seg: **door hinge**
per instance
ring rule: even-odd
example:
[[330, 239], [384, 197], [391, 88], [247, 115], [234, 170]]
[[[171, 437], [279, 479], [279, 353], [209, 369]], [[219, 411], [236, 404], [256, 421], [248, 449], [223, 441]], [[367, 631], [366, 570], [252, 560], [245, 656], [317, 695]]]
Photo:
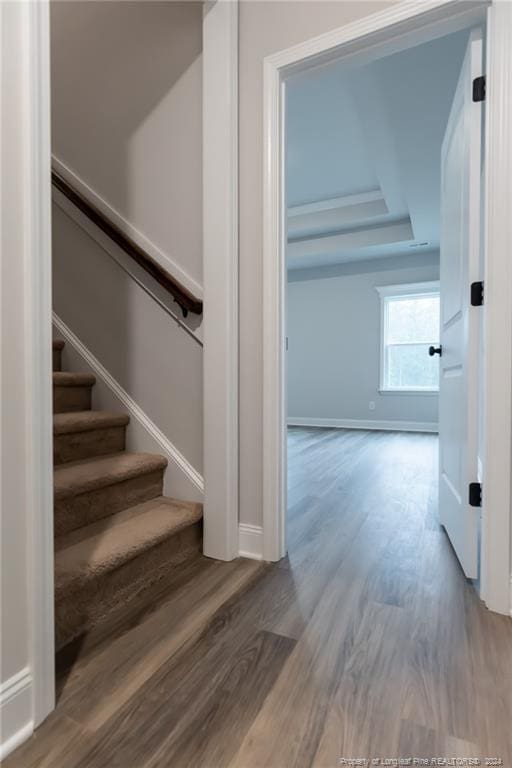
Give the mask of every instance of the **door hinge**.
[[483, 281], [472, 282], [470, 288], [470, 300], [471, 306], [482, 306], [484, 302], [484, 286]]
[[486, 79], [485, 75], [483, 75], [478, 77], [473, 80], [472, 97], [473, 102], [480, 102], [485, 100], [486, 96]]
[[469, 484], [469, 502], [470, 506], [475, 507], [482, 507], [482, 484], [478, 482], [473, 482]]

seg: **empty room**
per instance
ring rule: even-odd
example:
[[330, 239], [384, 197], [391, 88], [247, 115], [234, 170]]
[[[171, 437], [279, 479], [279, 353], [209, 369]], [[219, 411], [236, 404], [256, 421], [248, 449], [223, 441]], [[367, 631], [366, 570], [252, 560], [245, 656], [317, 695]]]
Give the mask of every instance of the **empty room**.
[[461, 351], [458, 365], [454, 326], [468, 323], [457, 305], [462, 273], [478, 277], [481, 258], [477, 248], [470, 256], [474, 264], [462, 264], [456, 245], [457, 210], [464, 137], [459, 94], [473, 57], [482, 55], [482, 29], [465, 29], [366, 63], [341, 60], [308, 70], [288, 79], [286, 95], [286, 161], [287, 287], [286, 342], [288, 447], [287, 547], [292, 564], [314, 554], [324, 572], [346, 563], [343, 582], [350, 592], [356, 582], [379, 603], [401, 607], [421, 601], [423, 580], [436, 558], [440, 580], [455, 578], [463, 571], [479, 589], [478, 552], [480, 509], [466, 504], [462, 466], [467, 462], [472, 481], [478, 482], [481, 464], [476, 413], [468, 428], [458, 407], [471, 388], [478, 412], [478, 370], [482, 346], [476, 313], [471, 358]]

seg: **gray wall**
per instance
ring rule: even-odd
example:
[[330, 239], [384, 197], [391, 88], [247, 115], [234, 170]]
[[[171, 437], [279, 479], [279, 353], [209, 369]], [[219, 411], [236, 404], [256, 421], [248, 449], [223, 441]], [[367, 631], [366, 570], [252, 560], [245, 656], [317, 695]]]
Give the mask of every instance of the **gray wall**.
[[52, 151], [113, 208], [201, 285], [202, 277], [202, 3], [198, 2], [51, 2], [52, 124]]
[[97, 243], [58, 207], [53, 205], [53, 302], [56, 313], [93, 353], [197, 471], [202, 472], [202, 348], [193, 340], [145, 293]]
[[[325, 419], [381, 420], [437, 423], [438, 417], [438, 395], [414, 394], [399, 395], [379, 392], [380, 346], [380, 298], [375, 286], [391, 285], [439, 279], [439, 255], [435, 253], [418, 256], [400, 256], [320, 269], [297, 270], [289, 273], [287, 312], [287, 329], [289, 344], [287, 359], [288, 381], [288, 414], [290, 418]], [[375, 410], [369, 410], [369, 401], [375, 402]]]
[[[53, 2], [51, 10], [52, 104], [52, 152], [135, 228], [200, 285], [202, 281], [202, 8], [201, 2], [148, 2]], [[55, 204], [53, 208], [53, 290], [55, 311], [185, 457], [197, 471], [202, 472], [202, 349], [75, 223]]]
[[394, 4], [385, 2], [324, 2], [320, 0], [297, 2], [260, 2], [255, 0], [239, 3], [239, 124], [240, 264], [239, 268], [240, 292], [240, 518], [243, 523], [262, 525], [262, 387], [263, 383], [262, 346], [263, 337], [262, 282], [263, 116], [263, 60], [266, 56], [360, 18], [382, 10]]

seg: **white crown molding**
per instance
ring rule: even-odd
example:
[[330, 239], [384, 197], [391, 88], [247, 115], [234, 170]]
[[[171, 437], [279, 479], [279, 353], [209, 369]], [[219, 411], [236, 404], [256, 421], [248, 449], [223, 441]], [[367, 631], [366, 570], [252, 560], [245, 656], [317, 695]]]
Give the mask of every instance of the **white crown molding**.
[[178, 449], [154, 423], [143, 410], [114, 378], [57, 314], [53, 311], [53, 323], [63, 337], [87, 363], [97, 376], [108, 388], [126, 409], [132, 418], [138, 422], [158, 445], [162, 452], [188, 479], [203, 496], [204, 492], [204, 482], [203, 477], [189, 462]]
[[[289, 74], [310, 70], [316, 66], [322, 66], [338, 54], [338, 49], [347, 44], [357, 42], [370, 35], [375, 36], [366, 48], [368, 60], [373, 60], [389, 50], [390, 42], [387, 33], [389, 29], [402, 24], [404, 34], [393, 39], [394, 53], [430, 40], [440, 35], [466, 27], [470, 18], [474, 18], [475, 24], [479, 22], [488, 5], [487, 0], [476, 0], [469, 5], [458, 0], [402, 0], [385, 9], [324, 33], [272, 54], [265, 58], [265, 64], [274, 69], [288, 70]], [[358, 56], [358, 60], [363, 61], [359, 47], [353, 52]], [[351, 57], [353, 51], [345, 53], [345, 58]], [[379, 40], [378, 33], [382, 33]]]
[[288, 241], [287, 250], [287, 257], [291, 263], [298, 258], [335, 253], [349, 249], [356, 249], [414, 241], [414, 235], [410, 218], [397, 221], [386, 221], [375, 224], [368, 223], [366, 227], [344, 231], [331, 235], [325, 235], [320, 232], [302, 239]]
[[324, 235], [338, 231], [352, 231], [356, 229], [376, 227], [376, 225], [385, 223], [389, 216], [389, 209], [383, 199], [373, 201], [328, 208], [301, 214], [291, 214], [288, 208], [287, 231], [288, 242], [292, 242], [297, 239]]
[[426, 295], [439, 293], [440, 289], [440, 283], [439, 279], [434, 281], [428, 281], [412, 283], [380, 286], [375, 286], [375, 289], [382, 298], [389, 297], [397, 297], [418, 296], [424, 294]]
[[[128, 221], [102, 197], [61, 160], [52, 154], [52, 165], [54, 170], [107, 218], [146, 252], [188, 290], [194, 295], [202, 300], [203, 296], [203, 287], [166, 253], [159, 248], [145, 235]], [[62, 208], [62, 196], [54, 192], [53, 196], [56, 203]]]
[[263, 528], [255, 525], [239, 523], [239, 556], [251, 559], [259, 560], [263, 560]]
[[351, 207], [368, 203], [379, 201], [385, 202], [384, 196], [380, 188], [363, 193], [350, 194], [333, 198], [328, 198], [299, 205], [288, 207], [287, 214], [289, 218], [317, 213], [345, 207]]
[[6, 757], [32, 734], [34, 727], [32, 716], [33, 681], [30, 669], [25, 667], [0, 685], [0, 720], [2, 727], [0, 749], [0, 761]]
[[345, 419], [319, 418], [305, 417], [288, 417], [288, 426], [317, 427], [362, 430], [397, 431], [438, 433], [438, 424], [430, 422], [404, 421], [398, 420], [367, 420]]

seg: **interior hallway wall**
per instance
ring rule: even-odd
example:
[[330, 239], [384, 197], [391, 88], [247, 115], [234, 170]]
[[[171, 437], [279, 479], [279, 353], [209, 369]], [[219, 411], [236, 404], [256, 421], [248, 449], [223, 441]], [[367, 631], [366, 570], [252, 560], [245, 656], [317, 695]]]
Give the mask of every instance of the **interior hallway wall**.
[[198, 472], [202, 472], [203, 456], [202, 349], [157, 303], [142, 290], [96, 242], [55, 204], [53, 210], [53, 306], [57, 314], [104, 366], [115, 379]]
[[[202, 39], [203, 3], [192, 0], [183, 2], [105, 2], [56, 2], [51, 3], [52, 153], [155, 247], [187, 274], [202, 289]], [[118, 266], [96, 241], [54, 202], [53, 211], [53, 309], [195, 469], [201, 474], [203, 461], [203, 421], [202, 348]], [[188, 321], [195, 329], [203, 320], [190, 314]], [[172, 310], [182, 317], [177, 305], [169, 302]]]
[[94, 2], [51, 2], [52, 150], [55, 156], [73, 171], [125, 219], [201, 285], [202, 277], [202, 2], [110, 2], [102, 0]]
[[266, 56], [315, 36], [379, 11], [394, 4], [390, 2], [355, 1], [324, 2], [320, 0], [297, 2], [260, 2], [256, 0], [243, 0], [239, 10], [239, 127], [240, 263], [239, 267], [240, 293], [240, 401], [239, 405], [240, 441], [240, 522], [261, 526], [262, 522], [262, 493], [263, 479], [262, 468], [263, 366], [262, 360], [263, 338], [262, 271], [263, 129], [263, 60]]
[[[290, 419], [313, 419], [397, 421], [427, 423], [435, 430], [438, 420], [438, 395], [430, 393], [420, 394], [383, 393], [379, 392], [381, 325], [381, 302], [376, 287], [381, 286], [439, 280], [439, 253], [431, 253], [417, 256], [401, 256], [349, 263], [335, 267], [291, 271], [288, 278], [287, 331], [289, 342], [287, 358], [288, 382], [288, 415]], [[374, 402], [375, 410], [369, 410], [369, 402]]]

